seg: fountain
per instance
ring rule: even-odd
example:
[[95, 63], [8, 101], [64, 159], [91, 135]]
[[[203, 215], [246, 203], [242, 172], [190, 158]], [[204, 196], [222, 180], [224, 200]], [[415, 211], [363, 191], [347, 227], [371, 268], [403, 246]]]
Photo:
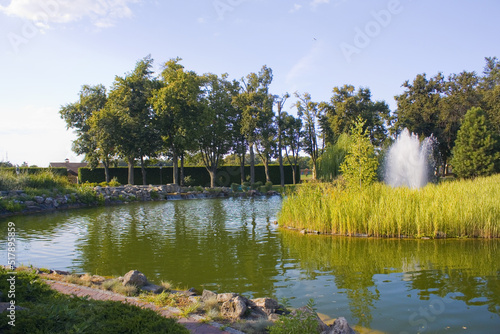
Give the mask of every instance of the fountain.
[[406, 127], [397, 138], [394, 144], [390, 147], [385, 160], [385, 172], [384, 179], [386, 183], [393, 187], [397, 187], [404, 186], [415, 189], [421, 188], [427, 184], [429, 178], [429, 174], [432, 169], [433, 162], [432, 155], [433, 144], [435, 141], [434, 137], [425, 138], [421, 143], [417, 135], [410, 133]]

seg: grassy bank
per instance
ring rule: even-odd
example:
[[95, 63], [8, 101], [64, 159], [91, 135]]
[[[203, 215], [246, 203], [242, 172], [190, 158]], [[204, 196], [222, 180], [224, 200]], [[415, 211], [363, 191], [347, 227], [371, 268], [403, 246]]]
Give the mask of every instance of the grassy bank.
[[279, 225], [296, 228], [343, 235], [359, 235], [394, 237], [471, 237], [500, 238], [500, 175], [472, 180], [460, 180], [428, 185], [422, 189], [392, 188], [382, 183], [378, 183], [363, 189], [350, 189], [339, 183], [331, 184], [313, 184], [300, 187], [295, 194], [291, 194], [284, 201], [278, 220]]
[[[64, 295], [51, 290], [37, 275], [31, 272], [17, 272], [15, 283], [15, 305], [26, 308], [26, 310], [18, 310], [15, 314], [15, 328], [9, 324], [10, 319], [6, 316], [0, 317], [0, 332], [19, 333], [190, 333], [173, 319], [166, 319], [153, 311], [118, 302], [106, 301], [99, 301]], [[11, 277], [4, 269], [0, 269], [0, 290], [5, 302], [9, 294], [9, 283], [6, 278]]]

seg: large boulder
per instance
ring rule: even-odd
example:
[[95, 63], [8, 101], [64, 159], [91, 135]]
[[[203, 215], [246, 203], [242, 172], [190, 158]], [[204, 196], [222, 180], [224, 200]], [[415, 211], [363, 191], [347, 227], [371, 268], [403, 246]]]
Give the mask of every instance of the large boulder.
[[204, 289], [202, 293], [201, 300], [204, 302], [211, 299], [217, 299], [217, 293], [216, 293], [212, 291]]
[[322, 334], [355, 334], [358, 333], [354, 331], [349, 325], [347, 321], [344, 317], [338, 317], [334, 322], [327, 330], [322, 332]]
[[132, 270], [130, 271], [124, 275], [123, 280], [123, 284], [124, 286], [128, 284], [130, 285], [134, 285], [138, 287], [143, 287], [141, 286], [147, 285], [148, 282], [146, 276], [142, 273], [136, 270]]
[[262, 311], [268, 316], [273, 313], [275, 313], [279, 306], [278, 302], [276, 300], [269, 298], [256, 298], [258, 299], [254, 299], [250, 300], [249, 305], [251, 307], [254, 309], [256, 308]]
[[236, 293], [222, 293], [217, 295], [217, 300], [219, 303], [223, 303], [228, 301], [238, 296]]
[[225, 317], [236, 320], [240, 319], [244, 316], [247, 309], [246, 299], [240, 296], [237, 296], [223, 303], [221, 306], [220, 312], [223, 317]]

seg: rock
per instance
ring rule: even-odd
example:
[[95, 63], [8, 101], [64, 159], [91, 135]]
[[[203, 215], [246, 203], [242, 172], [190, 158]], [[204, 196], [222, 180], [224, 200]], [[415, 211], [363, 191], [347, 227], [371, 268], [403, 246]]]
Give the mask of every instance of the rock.
[[66, 276], [70, 275], [72, 274], [66, 271], [56, 270], [52, 270], [51, 273], [54, 274]]
[[223, 303], [232, 299], [238, 296], [236, 293], [222, 293], [217, 295], [217, 300], [219, 303]]
[[136, 270], [132, 270], [130, 271], [124, 275], [123, 283], [122, 283], [124, 286], [128, 284], [137, 286], [138, 287], [142, 287], [148, 283], [146, 276], [142, 273]]
[[268, 320], [274, 322], [278, 321], [280, 317], [278, 314], [274, 313], [273, 313], [268, 316]]
[[201, 300], [204, 301], [212, 299], [217, 299], [217, 293], [205, 289], [202, 293]]
[[253, 308], [257, 308], [261, 310], [268, 316], [276, 311], [279, 307], [279, 305], [277, 301], [273, 299], [269, 298], [257, 298], [259, 299], [254, 299], [250, 300], [249, 305], [249, 306]]
[[222, 316], [225, 317], [237, 320], [237, 319], [241, 319], [244, 315], [247, 309], [246, 299], [240, 296], [237, 296], [223, 303], [220, 310]]
[[35, 206], [35, 202], [33, 201], [25, 201], [24, 203], [27, 207], [31, 206]]
[[44, 203], [49, 205], [53, 203], [53, 199], [51, 197], [47, 197], [44, 202]]
[[165, 289], [161, 286], [160, 286], [153, 284], [147, 284], [143, 286], [142, 285], [141, 290], [143, 290], [149, 292], [153, 292], [151, 293], [158, 294], [160, 293]]
[[[322, 333], [323, 334], [327, 331], [330, 330], [330, 327], [324, 323], [314, 311], [313, 311], [308, 307], [304, 306], [304, 307], [299, 308], [291, 312], [291, 316], [295, 317], [299, 317], [299, 319], [303, 319], [311, 315], [313, 315], [318, 324], [318, 332]], [[329, 333], [331, 332], [326, 332]]]
[[335, 320], [335, 321], [327, 330], [322, 332], [322, 334], [355, 334], [358, 333], [354, 331], [349, 325], [347, 321], [344, 317], [340, 317]]
[[41, 204], [45, 201], [44, 197], [39, 196], [35, 196], [34, 199], [36, 202], [36, 203]]

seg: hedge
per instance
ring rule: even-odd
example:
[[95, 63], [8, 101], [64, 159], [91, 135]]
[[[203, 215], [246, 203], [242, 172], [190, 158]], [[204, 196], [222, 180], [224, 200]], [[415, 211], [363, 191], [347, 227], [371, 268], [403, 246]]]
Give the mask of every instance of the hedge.
[[[50, 171], [54, 173], [56, 175], [62, 176], [66, 176], [68, 175], [67, 168], [63, 167], [51, 167], [47, 168], [39, 167], [19, 167], [20, 174], [21, 173], [34, 174], [46, 171]], [[16, 167], [3, 167], [1, 168], [0, 168], [2, 171], [6, 171], [14, 173], [16, 173]]]
[[[160, 167], [146, 167], [146, 184], [155, 184], [153, 185], [173, 183], [173, 167], [163, 167], [160, 171]], [[241, 184], [240, 170], [240, 166], [223, 166], [217, 170], [216, 177], [216, 186], [229, 186], [233, 183]], [[210, 186], [210, 176], [205, 167], [184, 167], [184, 177], [190, 177], [191, 181], [190, 185], [207, 187]], [[105, 173], [104, 168], [96, 168], [92, 170], [87, 167], [83, 167], [78, 170], [79, 183], [100, 183], [105, 181]], [[109, 168], [110, 178], [116, 178], [119, 183], [124, 184], [128, 184], [128, 167], [118, 167], [114, 168]], [[269, 165], [269, 172], [272, 184], [280, 184], [280, 174], [279, 165]], [[263, 165], [255, 165], [255, 181], [265, 183], [265, 169]], [[292, 167], [289, 165], [285, 165], [285, 184], [293, 184], [293, 178]], [[134, 182], [137, 186], [142, 184], [142, 173], [140, 167], [134, 167]], [[245, 176], [250, 176], [250, 166], [245, 166]], [[296, 172], [296, 183], [300, 183], [300, 173]]]

